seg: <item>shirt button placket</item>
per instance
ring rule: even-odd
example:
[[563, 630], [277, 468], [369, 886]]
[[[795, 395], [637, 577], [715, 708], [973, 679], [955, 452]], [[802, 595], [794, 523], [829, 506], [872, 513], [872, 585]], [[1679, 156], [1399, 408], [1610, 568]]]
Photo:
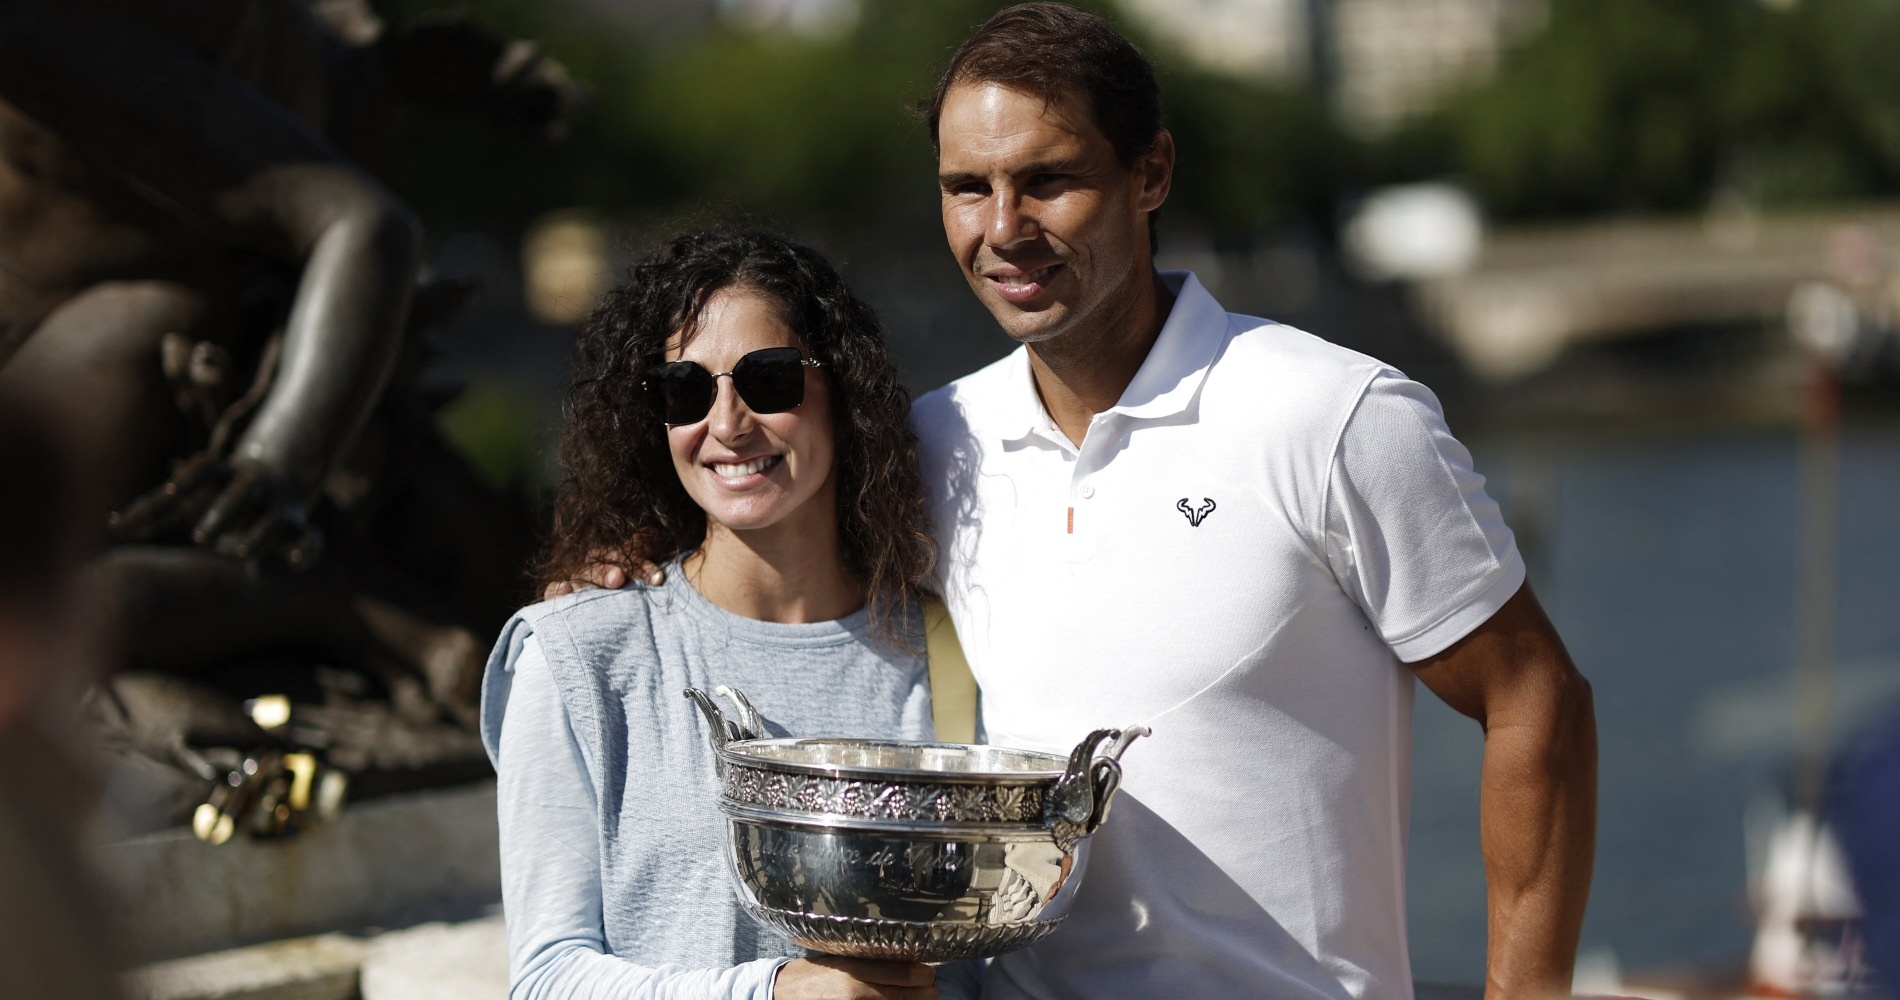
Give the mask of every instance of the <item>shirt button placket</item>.
[[1097, 488], [1092, 479], [1083, 478], [1072, 487], [1068, 531], [1066, 538], [1069, 560], [1075, 562], [1085, 559], [1093, 546], [1095, 524], [1089, 504], [1097, 494]]
[[1092, 553], [1098, 536], [1096, 530], [1098, 517], [1092, 507], [1098, 491], [1095, 475], [1101, 471], [1103, 449], [1112, 445], [1112, 426], [1107, 426], [1110, 414], [1097, 414], [1091, 422], [1090, 429], [1078, 451], [1072, 471], [1072, 486], [1070, 498], [1069, 532], [1066, 539], [1069, 560], [1072, 565], [1086, 561]]

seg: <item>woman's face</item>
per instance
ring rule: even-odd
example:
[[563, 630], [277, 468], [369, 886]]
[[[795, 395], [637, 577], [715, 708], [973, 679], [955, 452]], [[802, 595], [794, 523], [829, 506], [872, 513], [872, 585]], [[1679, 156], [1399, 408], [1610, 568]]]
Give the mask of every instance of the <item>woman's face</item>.
[[[720, 527], [736, 532], [775, 530], [833, 544], [836, 506], [834, 467], [835, 441], [827, 382], [822, 369], [806, 368], [803, 403], [780, 413], [755, 413], [741, 398], [731, 377], [716, 378], [714, 403], [704, 420], [666, 428], [674, 466], [688, 494], [709, 516], [709, 535]], [[695, 335], [683, 347], [678, 333], [668, 341], [666, 359], [695, 362], [714, 374], [732, 371], [745, 354], [767, 348], [803, 346], [782, 319], [773, 301], [750, 289], [735, 286], [716, 293], [703, 308]]]

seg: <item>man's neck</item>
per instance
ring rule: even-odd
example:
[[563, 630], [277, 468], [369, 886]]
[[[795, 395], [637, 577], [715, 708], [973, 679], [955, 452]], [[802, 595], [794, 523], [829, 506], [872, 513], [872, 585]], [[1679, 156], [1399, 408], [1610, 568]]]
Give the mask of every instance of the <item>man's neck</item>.
[[1029, 359], [1035, 388], [1053, 422], [1073, 444], [1081, 445], [1093, 416], [1116, 405], [1146, 359], [1172, 309], [1176, 296], [1152, 270], [1150, 287], [1131, 299], [1126, 308], [1091, 324], [1092, 330], [1073, 330], [1065, 335], [1030, 345]]

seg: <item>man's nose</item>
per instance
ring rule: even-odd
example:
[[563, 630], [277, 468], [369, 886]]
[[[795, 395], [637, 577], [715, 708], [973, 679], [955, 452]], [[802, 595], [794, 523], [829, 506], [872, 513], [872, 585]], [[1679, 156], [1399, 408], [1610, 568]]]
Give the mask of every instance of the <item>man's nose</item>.
[[998, 191], [993, 195], [986, 235], [987, 242], [992, 246], [1004, 248], [1035, 238], [1038, 234], [1038, 226], [1019, 195], [1010, 191]]

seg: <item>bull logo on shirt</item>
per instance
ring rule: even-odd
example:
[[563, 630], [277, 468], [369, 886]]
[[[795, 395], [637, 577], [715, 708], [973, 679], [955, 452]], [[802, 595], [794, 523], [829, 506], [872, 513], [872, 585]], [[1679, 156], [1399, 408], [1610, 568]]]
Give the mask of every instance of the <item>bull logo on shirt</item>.
[[1191, 526], [1198, 527], [1202, 522], [1217, 506], [1211, 498], [1204, 498], [1199, 506], [1190, 506], [1190, 500], [1184, 497], [1178, 501], [1177, 507], [1188, 519]]

